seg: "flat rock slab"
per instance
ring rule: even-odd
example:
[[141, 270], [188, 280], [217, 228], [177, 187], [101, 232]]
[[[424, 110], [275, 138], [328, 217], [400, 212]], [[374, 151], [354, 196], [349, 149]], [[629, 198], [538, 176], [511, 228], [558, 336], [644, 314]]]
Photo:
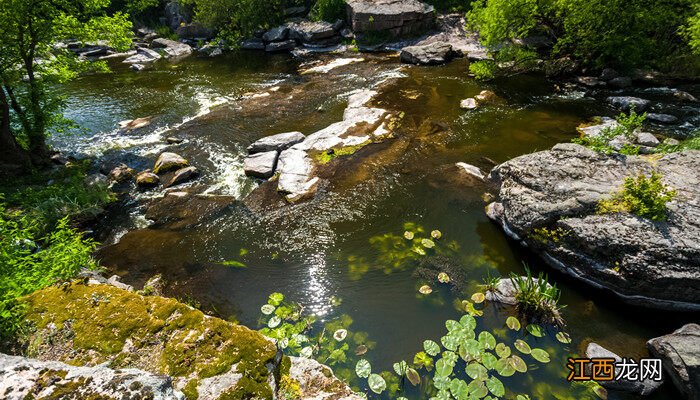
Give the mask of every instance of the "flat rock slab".
[[246, 175], [254, 177], [268, 179], [274, 174], [277, 164], [278, 152], [275, 150], [265, 152], [253, 154], [245, 158], [244, 163], [244, 171]]
[[647, 342], [647, 346], [653, 356], [661, 358], [665, 372], [669, 375], [677, 388], [684, 394], [686, 398], [696, 400], [700, 398], [700, 325], [696, 324], [687, 324], [671, 334], [652, 339]]
[[285, 24], [289, 29], [289, 35], [290, 39], [294, 39], [306, 43], [311, 43], [330, 38], [337, 34], [334, 24], [324, 21], [313, 22], [311, 21], [305, 20], [298, 22], [292, 22]]
[[405, 63], [421, 65], [433, 65], [442, 64], [448, 62], [457, 54], [449, 43], [443, 42], [436, 42], [427, 45], [411, 46], [404, 47], [400, 54], [401, 61]]
[[123, 63], [130, 64], [147, 64], [152, 63], [162, 58], [161, 54], [151, 49], [143, 48], [138, 48], [136, 54], [129, 57], [122, 61]]
[[165, 53], [169, 58], [173, 58], [186, 56], [192, 53], [192, 48], [188, 45], [180, 42], [167, 39], [163, 38], [157, 38], [151, 44], [152, 49], [159, 49]]
[[295, 144], [302, 142], [306, 137], [305, 135], [300, 132], [287, 132], [265, 137], [254, 142], [247, 148], [248, 152], [252, 154], [255, 153], [266, 152], [274, 150], [280, 152], [290, 147]]
[[360, 34], [373, 31], [384, 31], [395, 37], [420, 33], [432, 27], [435, 21], [434, 7], [416, 0], [348, 0], [347, 4], [349, 20], [353, 31]]
[[[489, 177], [500, 186], [498, 200], [487, 207], [487, 214], [499, 223], [510, 236], [531, 248], [552, 266], [596, 287], [609, 289], [630, 303], [665, 309], [700, 309], [700, 187], [700, 151], [687, 151], [651, 158], [640, 156], [605, 155], [576, 144], [557, 144], [550, 150], [521, 156], [497, 166]], [[649, 176], [652, 171], [659, 172], [665, 184], [677, 190], [677, 197], [667, 204], [668, 221], [655, 222], [627, 213], [598, 214], [597, 204], [620, 190], [625, 178], [642, 174]], [[543, 236], [541, 228], [561, 233], [556, 238]]]
[[296, 46], [296, 41], [292, 40], [287, 40], [285, 41], [268, 43], [265, 47], [265, 52], [285, 52], [293, 50]]

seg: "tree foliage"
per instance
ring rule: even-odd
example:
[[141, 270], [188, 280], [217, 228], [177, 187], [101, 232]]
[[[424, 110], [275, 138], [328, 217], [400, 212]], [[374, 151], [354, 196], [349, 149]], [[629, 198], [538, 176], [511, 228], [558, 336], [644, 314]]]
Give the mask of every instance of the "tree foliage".
[[241, 38], [249, 36], [258, 28], [268, 28], [280, 22], [282, 17], [285, 4], [285, 0], [183, 0], [182, 3], [194, 7], [195, 19], [202, 24], [219, 32], [219, 36], [227, 41], [231, 47]]

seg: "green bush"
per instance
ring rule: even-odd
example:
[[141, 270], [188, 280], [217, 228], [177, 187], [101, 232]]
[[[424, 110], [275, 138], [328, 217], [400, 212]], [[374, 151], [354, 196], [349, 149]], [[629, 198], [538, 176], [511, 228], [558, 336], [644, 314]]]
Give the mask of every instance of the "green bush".
[[34, 291], [74, 276], [83, 268], [96, 270], [99, 264], [90, 256], [96, 247], [94, 240], [84, 238], [81, 233], [70, 227], [67, 217], [59, 220], [54, 230], [42, 237], [37, 236], [38, 229], [37, 222], [29, 215], [18, 212], [9, 212], [0, 198], [0, 338], [6, 339], [17, 333], [22, 327], [22, 307], [18, 304], [17, 299]]
[[333, 22], [339, 19], [345, 19], [346, 7], [345, 0], [317, 0], [312, 9], [312, 13], [315, 19], [318, 20]]
[[[592, 136], [583, 136], [573, 139], [572, 142], [583, 145], [595, 151], [608, 154], [615, 152], [613, 148], [609, 146], [609, 142], [618, 136], [623, 136], [632, 141], [636, 139], [635, 131], [641, 127], [646, 117], [646, 113], [640, 115], [636, 113], [634, 107], [632, 107], [629, 114], [621, 113], [615, 118], [619, 125], [603, 129], [598, 135]], [[639, 155], [639, 147], [634, 145], [626, 144], [619, 151], [620, 154], [629, 155]]]
[[628, 212], [653, 221], [662, 221], [666, 219], [666, 204], [674, 198], [678, 194], [675, 190], [668, 187], [661, 182], [661, 175], [653, 171], [649, 178], [642, 174], [635, 177], [627, 177], [623, 185], [623, 190], [608, 200], [601, 201], [598, 206], [598, 213]]

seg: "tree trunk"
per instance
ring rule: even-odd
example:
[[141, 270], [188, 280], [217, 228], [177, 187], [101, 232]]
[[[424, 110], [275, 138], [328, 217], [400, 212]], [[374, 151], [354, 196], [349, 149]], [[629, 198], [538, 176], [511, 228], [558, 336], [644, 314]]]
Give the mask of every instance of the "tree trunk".
[[11, 129], [10, 118], [10, 106], [7, 100], [4, 90], [0, 88], [0, 175], [15, 175], [28, 172], [31, 165], [30, 158], [27, 153], [16, 141]]

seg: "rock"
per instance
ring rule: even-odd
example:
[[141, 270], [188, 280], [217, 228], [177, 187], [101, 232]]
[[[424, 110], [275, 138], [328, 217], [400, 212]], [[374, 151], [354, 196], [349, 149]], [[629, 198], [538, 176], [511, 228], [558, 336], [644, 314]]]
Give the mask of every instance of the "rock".
[[288, 38], [289, 30], [288, 26], [278, 26], [280, 27], [273, 28], [267, 31], [262, 37], [263, 41], [268, 42], [280, 42], [284, 41]]
[[95, 173], [88, 175], [85, 177], [85, 181], [86, 185], [90, 186], [99, 185], [104, 185], [104, 186], [108, 185], [108, 177], [103, 174], [99, 173]]
[[180, 25], [175, 31], [176, 35], [180, 38], [185, 39], [195, 40], [208, 39], [214, 37], [214, 32], [210, 29], [207, 28], [196, 22], [195, 22], [183, 25]]
[[158, 158], [154, 166], [153, 171], [154, 173], [159, 174], [166, 172], [183, 168], [189, 166], [189, 162], [178, 154], [170, 152], [163, 152]]
[[78, 367], [54, 361], [42, 361], [21, 357], [0, 354], [0, 391], [5, 399], [44, 399], [93, 398], [108, 399], [137, 398], [157, 400], [185, 400], [184, 394], [173, 387], [171, 378], [136, 369], [125, 369], [113, 370], [105, 366], [85, 367]]
[[497, 96], [495, 92], [488, 90], [482, 90], [479, 94], [475, 96], [475, 100], [476, 100], [478, 104], [484, 104], [495, 103], [499, 101], [500, 100], [498, 96]]
[[650, 101], [643, 99], [635, 97], [629, 96], [613, 96], [606, 99], [612, 105], [626, 112], [629, 112], [633, 105], [636, 112], [642, 112], [647, 109], [650, 104]]
[[636, 142], [641, 145], [651, 147], [655, 147], [659, 145], [660, 143], [658, 139], [652, 134], [647, 132], [639, 132], [638, 134], [637, 132]]
[[670, 376], [672, 381], [682, 394], [688, 399], [696, 400], [700, 399], [700, 325], [693, 323], [684, 326], [670, 334], [652, 339], [646, 343], [651, 354], [655, 357], [661, 358], [665, 372]]
[[328, 400], [340, 399], [347, 400], [360, 400], [364, 398], [353, 392], [345, 385], [338, 385], [338, 379], [334, 376], [332, 371], [326, 366], [312, 359], [300, 357], [290, 357], [291, 361], [291, 365], [289, 373], [290, 378], [300, 383], [300, 388], [302, 392], [301, 399]]
[[253, 39], [248, 39], [241, 42], [241, 48], [245, 50], [263, 50], [265, 49], [265, 45], [262, 39], [260, 38], [251, 38]]
[[405, 63], [423, 65], [429, 65], [442, 64], [451, 60], [456, 54], [451, 45], [445, 42], [435, 42], [430, 44], [418, 46], [408, 46], [403, 48], [400, 54], [401, 61]]
[[[660, 386], [662, 385], [663, 381], [655, 381], [650, 379], [646, 379], [643, 381], [621, 380], [603, 381], [599, 383], [605, 388], [609, 390], [622, 391], [633, 394], [645, 396], [650, 394]], [[593, 342], [588, 344], [585, 354], [587, 358], [613, 358], [617, 362], [622, 361], [622, 358], [616, 354]], [[622, 367], [615, 367], [615, 376], [619, 376], [622, 371]]]
[[[488, 206], [488, 215], [500, 224], [506, 233], [538, 254], [551, 266], [595, 287], [608, 289], [627, 302], [662, 309], [700, 309], [700, 273], [696, 260], [700, 259], [700, 188], [700, 176], [695, 172], [700, 162], [700, 151], [685, 151], [661, 156], [652, 163], [643, 156], [606, 155], [575, 144], [565, 143], [556, 145], [552, 149], [518, 157], [496, 167], [490, 174], [491, 179], [500, 185], [498, 200]], [[599, 214], [597, 210], [599, 202], [620, 191], [625, 178], [643, 173], [649, 176], [653, 170], [660, 174], [664, 183], [678, 192], [677, 197], [666, 205], [670, 217], [664, 222], [655, 222], [624, 212]], [[538, 240], [537, 230], [542, 228], [563, 233], [555, 240]]]
[[54, 164], [59, 165], [66, 165], [70, 160], [62, 154], [60, 153], [56, 153], [51, 156], [50, 159]]
[[152, 116], [145, 117], [140, 117], [132, 120], [128, 120], [120, 121], [118, 124], [121, 130], [129, 131], [142, 128], [147, 126], [151, 124]]
[[278, 169], [280, 172], [280, 176], [278, 180], [278, 191], [287, 194], [291, 194], [297, 196], [301, 194], [305, 194], [309, 191], [310, 187], [307, 183], [311, 180], [311, 174], [313, 167], [311, 160], [306, 151], [294, 148], [290, 148], [282, 152], [279, 157]]
[[602, 117], [599, 124], [591, 125], [582, 125], [577, 128], [579, 132], [586, 136], [596, 137], [602, 132], [607, 129], [615, 129], [619, 126], [621, 126], [615, 119], [607, 117]]
[[111, 277], [106, 280], [105, 284], [107, 284], [118, 288], [123, 290], [130, 291], [134, 291], [134, 288], [130, 285], [121, 282], [121, 278], [117, 275], [112, 275]]
[[624, 147], [628, 146], [632, 146], [634, 144], [624, 135], [618, 135], [608, 142], [608, 145], [616, 151], [621, 151]]
[[677, 122], [678, 118], [672, 115], [667, 114], [651, 113], [647, 113], [647, 115], [646, 119], [650, 121], [665, 124], [673, 124]]
[[165, 186], [166, 188], [174, 186], [180, 184], [185, 183], [195, 178], [199, 175], [199, 171], [195, 167], [191, 166], [189, 167], [181, 168], [176, 171], [173, 176], [170, 180]]
[[561, 58], [550, 60], [545, 60], [542, 66], [546, 76], [551, 78], [562, 77], [567, 77], [575, 73], [580, 70], [580, 63], [577, 61], [569, 57], [561, 57]]
[[223, 54], [223, 51], [221, 47], [208, 44], [198, 49], [199, 52], [205, 54], [210, 57], [215, 57], [219, 56]]
[[174, 58], [186, 56], [192, 53], [192, 49], [189, 45], [179, 42], [163, 38], [159, 38], [152, 41], [151, 48], [158, 49], [164, 53], [165, 53], [168, 58]]
[[632, 79], [629, 77], [619, 77], [611, 79], [607, 82], [609, 86], [616, 88], [627, 88], [632, 86]]
[[142, 71], [148, 68], [147, 67], [147, 66], [143, 64], [132, 64], [130, 67], [131, 70], [138, 72]]
[[419, 34], [433, 26], [435, 22], [434, 7], [416, 0], [405, 0], [401, 1], [391, 0], [347, 0], [348, 22], [355, 34], [361, 34], [378, 31], [385, 32], [394, 37]]
[[168, 137], [167, 136], [166, 141], [168, 144], [179, 144], [183, 142], [184, 140], [180, 138], [174, 137]]
[[605, 82], [595, 77], [581, 76], [576, 78], [577, 82], [581, 84], [586, 86], [591, 87], [605, 86]]
[[[511, 279], [500, 279], [494, 291], [487, 291], [485, 294], [485, 298], [490, 301], [497, 302], [504, 304], [510, 305], [514, 305], [518, 302], [516, 301], [517, 289], [514, 285]], [[535, 283], [538, 278], [532, 277], [531, 278]], [[524, 276], [520, 278], [528, 279]], [[552, 285], [547, 284], [549, 288]]]
[[479, 168], [475, 166], [462, 162], [458, 162], [456, 165], [466, 172], [466, 173], [479, 179], [480, 180], [484, 180], [485, 176]]
[[254, 153], [267, 152], [274, 150], [280, 152], [296, 144], [301, 142], [307, 137], [300, 132], [287, 132], [265, 137], [260, 139], [248, 146], [247, 151], [252, 154]]
[[122, 163], [116, 167], [111, 170], [108, 176], [109, 179], [117, 183], [123, 183], [132, 179], [136, 174], [135, 170]]
[[171, 30], [175, 31], [178, 27], [187, 22], [179, 3], [178, 0], [171, 0], [166, 4], [164, 12], [165, 16], [166, 23]]
[[150, 295], [162, 296], [164, 291], [165, 286], [165, 282], [161, 274], [157, 274], [146, 281], [141, 292], [145, 294]]
[[600, 79], [607, 82], [618, 77], [620, 77], [619, 76], [618, 72], [613, 69], [609, 68], [605, 68], [602, 72], [600, 76]]
[[676, 146], [680, 144], [680, 141], [677, 140], [672, 138], [667, 138], [665, 139], [664, 139], [663, 143], [670, 146]]
[[301, 17], [305, 16], [308, 12], [308, 8], [302, 5], [303, 6], [289, 7], [284, 9], [283, 12], [284, 16], [288, 18], [289, 17]]
[[689, 93], [682, 91], [675, 91], [673, 96], [682, 101], [695, 102], [699, 101], [694, 97], [694, 96]]
[[244, 171], [246, 175], [254, 177], [266, 179], [271, 177], [274, 173], [277, 166], [278, 154], [279, 153], [275, 150], [248, 155], [244, 160]]
[[160, 182], [160, 178], [154, 173], [150, 169], [141, 172], [137, 174], [135, 180], [138, 187], [145, 188], [150, 188], [158, 186]]
[[478, 106], [475, 98], [468, 98], [463, 100], [460, 103], [460, 108], [468, 110], [476, 109]]
[[286, 41], [269, 43], [265, 48], [265, 52], [284, 52], [293, 50], [296, 46], [296, 41], [292, 40], [288, 40]]
[[121, 62], [128, 64], [147, 64], [152, 63], [162, 58], [162, 56], [157, 52], [153, 50], [146, 48], [138, 48], [136, 54], [125, 59]]
[[310, 21], [300, 21], [302, 22], [289, 23], [285, 25], [289, 28], [289, 38], [306, 43], [312, 43], [333, 37], [337, 34], [333, 24], [325, 21], [312, 22]]

